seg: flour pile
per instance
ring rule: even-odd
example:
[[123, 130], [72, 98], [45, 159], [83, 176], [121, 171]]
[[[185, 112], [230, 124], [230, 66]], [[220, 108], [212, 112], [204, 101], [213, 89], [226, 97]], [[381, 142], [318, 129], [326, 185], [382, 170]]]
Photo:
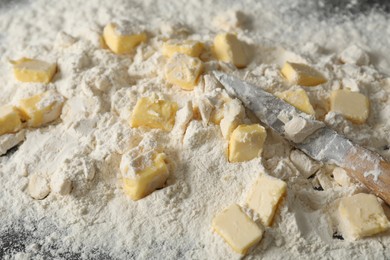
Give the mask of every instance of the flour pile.
[[[382, 73], [390, 73], [388, 15], [375, 11], [349, 19], [328, 18], [322, 21], [318, 4], [306, 4], [304, 0], [282, 1], [242, 1], [227, 8], [228, 4], [193, 0], [182, 3], [175, 1], [49, 1], [21, 2], [17, 7], [4, 7], [0, 12], [0, 76], [1, 88], [0, 104], [14, 103], [23, 98], [54, 88], [66, 98], [60, 119], [44, 127], [27, 129], [18, 133], [0, 137], [0, 154], [20, 143], [19, 147], [0, 157], [0, 223], [0, 257], [6, 259], [45, 259], [49, 257], [68, 259], [237, 259], [241, 258], [211, 228], [211, 221], [216, 214], [234, 202], [244, 207], [248, 189], [263, 171], [288, 183], [287, 195], [277, 213], [273, 226], [266, 229], [261, 243], [248, 253], [248, 259], [290, 259], [320, 257], [357, 259], [369, 255], [376, 260], [390, 256], [390, 232], [352, 242], [341, 240], [332, 216], [337, 199], [360, 192], [368, 192], [364, 187], [347, 179], [341, 184], [335, 180], [333, 166], [315, 162], [269, 130], [262, 157], [244, 163], [229, 163], [226, 156], [227, 143], [219, 126], [211, 122], [212, 113], [205, 108], [205, 99], [214, 109], [223, 106], [219, 101], [226, 95], [211, 75], [211, 71], [218, 69], [240, 77], [273, 93], [287, 90], [279, 71], [286, 60], [312, 64], [326, 75], [328, 82], [316, 88], [305, 89], [316, 111], [317, 117], [355, 142], [376, 151], [389, 161], [390, 79]], [[167, 61], [160, 51], [164, 39], [189, 39], [201, 41], [210, 46], [217, 32], [233, 32], [255, 49], [250, 65], [240, 70], [229, 64], [205, 56], [205, 72], [194, 91], [186, 91], [166, 83], [162, 69]], [[167, 157], [170, 174], [165, 187], [138, 201], [132, 201], [123, 193], [119, 178], [121, 155], [141, 144], [162, 149]], [[179, 107], [174, 128], [171, 132], [130, 127], [128, 121], [137, 100], [142, 97], [155, 97], [176, 102]], [[141, 44], [133, 55], [117, 55], [102, 47], [101, 38], [103, 28], [110, 20], [125, 19], [136, 29], [141, 25], [148, 31], [149, 41]], [[372, 105], [367, 124], [355, 125], [338, 114], [328, 112], [330, 91], [347, 88], [368, 96]], [[9, 60], [30, 57], [57, 63], [59, 70], [50, 84], [22, 83], [14, 79]], [[29, 187], [32, 178], [42, 186], [51, 189], [34, 191], [37, 197], [43, 197], [42, 192], [49, 193], [45, 199], [35, 200], [30, 196]], [[257, 122], [248, 111], [241, 111], [243, 122]], [[193, 114], [192, 106], [199, 106], [200, 116]], [[384, 204], [386, 214], [390, 211]]]

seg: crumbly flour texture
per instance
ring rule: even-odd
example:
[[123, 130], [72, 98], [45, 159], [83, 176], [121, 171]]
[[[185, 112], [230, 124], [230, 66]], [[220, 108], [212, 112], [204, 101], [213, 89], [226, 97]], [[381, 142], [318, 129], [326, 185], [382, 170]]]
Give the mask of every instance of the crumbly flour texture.
[[[0, 104], [15, 103], [19, 100], [54, 88], [66, 99], [60, 119], [46, 126], [0, 137], [0, 244], [3, 259], [241, 259], [241, 255], [235, 253], [211, 227], [213, 216], [234, 202], [246, 209], [245, 200], [251, 186], [259, 175], [264, 172], [287, 182], [287, 195], [279, 207], [273, 225], [266, 229], [262, 241], [247, 254], [246, 259], [307, 259], [311, 258], [342, 259], [385, 259], [390, 257], [390, 232], [352, 242], [341, 240], [333, 216], [339, 198], [368, 190], [357, 183], [341, 186], [334, 181], [332, 174], [333, 166], [313, 161], [269, 129], [262, 157], [244, 163], [229, 163], [226, 156], [227, 144], [219, 126], [211, 123], [209, 106], [217, 107], [224, 93], [211, 75], [212, 70], [217, 69], [237, 76], [273, 93], [288, 89], [278, 70], [285, 61], [308, 63], [324, 73], [329, 81], [319, 87], [305, 89], [320, 119], [355, 142], [376, 151], [389, 161], [390, 127], [390, 79], [385, 75], [390, 72], [388, 15], [374, 11], [351, 18], [326, 17], [320, 14], [321, 4], [301, 0], [285, 1], [233, 1], [229, 4], [206, 0], [176, 1], [54, 1], [38, 0], [0, 8]], [[165, 39], [192, 39], [211, 44], [215, 35], [220, 32], [233, 32], [254, 49], [253, 60], [244, 70], [206, 57], [205, 72], [194, 91], [185, 91], [166, 82], [162, 71], [167, 59], [161, 55], [160, 47]], [[166, 153], [170, 174], [165, 187], [138, 201], [133, 201], [122, 192], [119, 168], [122, 154], [141, 146], [151, 146]], [[142, 97], [154, 97], [176, 102], [179, 107], [174, 128], [171, 132], [130, 127], [129, 118], [137, 100]], [[141, 27], [148, 31], [149, 40], [139, 46], [132, 55], [117, 55], [102, 47], [100, 38], [104, 26], [111, 21], [126, 19], [135, 32]], [[343, 88], [362, 93], [370, 98], [370, 114], [366, 124], [355, 125], [336, 113], [328, 113], [330, 91]], [[50, 84], [21, 83], [14, 78], [9, 61], [22, 57], [36, 58], [57, 63], [59, 70]], [[31, 198], [29, 191], [31, 178], [41, 186], [33, 193], [40, 197], [50, 192], [46, 199], [38, 200]], [[196, 104], [201, 111], [199, 119], [191, 112]], [[257, 122], [247, 111], [244, 122]], [[19, 147], [6, 154], [6, 149], [19, 143]], [[255, 221], [258, 217], [252, 211], [245, 210]]]

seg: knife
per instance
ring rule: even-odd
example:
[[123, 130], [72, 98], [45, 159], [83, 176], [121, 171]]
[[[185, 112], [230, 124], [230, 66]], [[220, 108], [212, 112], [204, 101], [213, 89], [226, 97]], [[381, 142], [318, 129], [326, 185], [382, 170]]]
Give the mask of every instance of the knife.
[[[383, 159], [380, 155], [356, 144], [334, 130], [328, 127], [322, 122], [317, 120], [277, 97], [259, 87], [227, 74], [217, 71], [213, 71], [214, 75], [232, 97], [236, 97], [250, 110], [258, 117], [260, 121], [290, 141], [291, 144], [302, 151], [310, 157], [316, 160], [334, 164], [345, 169], [349, 176], [362, 183], [390, 206], [390, 164]], [[293, 139], [287, 130], [293, 120], [299, 129], [299, 124], [305, 124], [301, 132], [306, 135]]]

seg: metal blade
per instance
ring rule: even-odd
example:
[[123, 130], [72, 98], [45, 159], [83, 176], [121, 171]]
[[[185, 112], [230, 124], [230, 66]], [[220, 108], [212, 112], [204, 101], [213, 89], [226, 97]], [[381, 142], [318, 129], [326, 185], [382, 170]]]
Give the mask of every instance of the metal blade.
[[267, 92], [256, 86], [243, 81], [237, 78], [218, 71], [214, 71], [215, 76], [225, 88], [230, 96], [234, 96], [241, 100], [245, 106], [253, 112], [262, 122], [266, 124], [273, 129], [281, 134], [284, 132], [284, 123], [278, 119], [278, 115], [283, 111], [300, 113], [296, 108]]
[[[245, 106], [249, 109], [265, 124], [283, 136], [285, 136], [284, 125], [286, 124], [278, 118], [281, 112], [294, 113], [300, 115], [308, 120], [308, 115], [300, 111], [293, 106], [287, 103], [275, 96], [263, 90], [259, 87], [248, 83], [237, 78], [218, 71], [214, 71], [215, 76], [225, 88], [230, 95], [241, 100]], [[311, 134], [301, 143], [290, 142], [295, 146], [314, 159], [326, 162], [330, 162], [342, 166], [342, 165], [347, 154], [354, 146], [352, 142], [328, 127], [324, 126]], [[321, 122], [313, 119], [309, 119], [313, 123], [321, 124]]]

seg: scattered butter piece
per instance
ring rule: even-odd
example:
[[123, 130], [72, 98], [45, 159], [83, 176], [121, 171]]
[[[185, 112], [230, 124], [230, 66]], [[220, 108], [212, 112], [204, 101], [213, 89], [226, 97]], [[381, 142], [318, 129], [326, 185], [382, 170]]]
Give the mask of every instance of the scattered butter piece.
[[159, 100], [152, 98], [147, 97], [143, 97], [138, 100], [135, 106], [130, 119], [130, 123], [131, 127], [145, 127], [163, 129], [161, 130], [169, 131], [173, 128], [175, 121], [175, 116], [178, 109], [178, 105], [174, 102], [163, 100]]
[[103, 38], [106, 44], [114, 53], [119, 54], [128, 54], [132, 52], [135, 48], [139, 44], [146, 41], [147, 37], [146, 33], [141, 30], [138, 32], [130, 32], [130, 23], [125, 23], [121, 24], [117, 23], [110, 23], [105, 26], [103, 33]]
[[53, 193], [54, 192], [64, 196], [70, 193], [72, 188], [72, 183], [70, 179], [60, 173], [56, 173], [51, 177], [50, 186], [50, 187]]
[[341, 199], [338, 208], [340, 230], [343, 236], [347, 240], [355, 240], [364, 237], [373, 235], [387, 230], [390, 226], [390, 224], [386, 216], [382, 207], [375, 196], [370, 194], [359, 193], [349, 197], [345, 197]]
[[8, 133], [13, 133], [18, 131], [22, 126], [21, 118], [19, 113], [16, 108], [10, 105], [5, 105], [1, 107], [0, 108], [0, 135], [2, 135]]
[[294, 115], [289, 121], [285, 123], [284, 127], [285, 137], [290, 140], [296, 143], [300, 143], [302, 142], [308, 137], [319, 129], [325, 126], [324, 125], [321, 121], [315, 121], [308, 119], [305, 118], [298, 115]]
[[5, 134], [0, 136], [0, 156], [7, 153], [8, 150], [14, 147], [25, 140], [25, 136], [26, 134], [24, 130], [23, 130], [16, 133]]
[[293, 84], [297, 84], [303, 86], [315, 86], [326, 82], [327, 81], [325, 77], [319, 72], [315, 69], [305, 64], [299, 63], [286, 62], [283, 67], [281, 71], [283, 75], [289, 82]]
[[238, 99], [233, 99], [233, 100], [229, 102], [224, 105], [223, 115], [223, 119], [221, 119], [220, 124], [221, 133], [225, 139], [229, 140], [231, 134], [235, 129], [236, 127], [242, 123], [245, 117], [245, 110], [241, 103]]
[[197, 58], [191, 57], [185, 54], [177, 53], [172, 56], [167, 62], [165, 66], [165, 76], [166, 80], [170, 83], [178, 86], [185, 90], [193, 90], [197, 84], [200, 76], [203, 71], [203, 65], [201, 60]]
[[157, 189], [163, 187], [167, 178], [168, 178], [169, 174], [168, 168], [165, 161], [166, 157], [165, 153], [157, 153], [153, 151], [149, 151], [142, 154], [135, 154], [138, 150], [131, 150], [123, 155], [121, 160], [120, 167], [122, 178], [124, 192], [133, 200], [138, 200], [150, 194]]
[[250, 60], [247, 52], [245, 43], [239, 40], [236, 35], [229, 33], [221, 33], [216, 36], [214, 40], [214, 52], [218, 60], [234, 64], [237, 68], [241, 68], [245, 67], [249, 64]]
[[263, 233], [263, 229], [261, 228], [245, 214], [237, 204], [233, 204], [221, 212], [216, 216], [214, 218], [212, 222], [212, 228], [231, 246], [233, 250], [240, 254], [246, 254], [249, 249], [261, 241]]
[[27, 186], [28, 192], [32, 198], [39, 200], [43, 199], [50, 193], [50, 189], [48, 181], [43, 177], [37, 174], [33, 174], [29, 180], [28, 187]]
[[347, 173], [346, 170], [340, 167], [335, 167], [332, 173], [335, 181], [341, 186], [343, 187], [347, 187], [351, 185], [353, 183], [352, 180]]
[[33, 96], [19, 101], [18, 108], [20, 111], [23, 119], [27, 121], [28, 125], [32, 127], [37, 127], [45, 124], [49, 122], [53, 121], [59, 117], [61, 113], [64, 100], [63, 96], [54, 90], [50, 90], [43, 93], [39, 94]]
[[331, 176], [331, 172], [326, 168], [328, 167], [323, 167], [317, 171], [314, 178], [318, 183], [323, 190], [329, 190], [333, 189], [338, 186], [337, 185], [334, 181]]
[[188, 125], [193, 118], [194, 115], [193, 110], [193, 106], [191, 101], [187, 101], [183, 107], [177, 111], [175, 118], [175, 123], [173, 131], [175, 131], [181, 139], [184, 135], [186, 131]]
[[312, 115], [316, 114], [311, 104], [308, 96], [305, 90], [301, 89], [297, 89], [295, 90], [288, 90], [281, 92], [279, 92], [275, 93], [276, 96], [290, 104], [300, 110], [308, 114]]
[[254, 158], [261, 156], [263, 145], [266, 138], [266, 132], [265, 128], [258, 124], [253, 124], [251, 125], [239, 125], [232, 133], [230, 137], [229, 143], [229, 147], [228, 156], [230, 162], [239, 162], [248, 161]]
[[197, 41], [191, 40], [187, 40], [182, 42], [175, 40], [167, 40], [169, 41], [163, 43], [162, 50], [162, 54], [165, 56], [170, 57], [174, 55], [176, 53], [180, 53], [185, 54], [189, 56], [195, 57], [199, 57], [199, 56], [203, 50], [204, 47], [202, 43]]
[[308, 178], [314, 174], [321, 166], [321, 164], [317, 161], [315, 161], [310, 158], [305, 154], [299, 150], [292, 150], [290, 154], [290, 160], [299, 171], [301, 176], [305, 178]]
[[340, 59], [343, 63], [352, 64], [360, 66], [367, 65], [369, 64], [369, 57], [367, 53], [362, 49], [359, 47], [355, 45], [351, 45], [342, 52], [339, 57]]
[[219, 108], [216, 107], [211, 113], [210, 118], [210, 122], [211, 122], [217, 125], [222, 121], [224, 115], [222, 114], [224, 114], [223, 109]]
[[16, 79], [22, 82], [45, 83], [49, 83], [53, 77], [55, 73], [57, 68], [56, 64], [46, 62], [41, 60], [25, 58], [20, 59], [12, 62], [13, 66], [14, 75]]
[[368, 117], [369, 113], [369, 99], [361, 93], [353, 92], [346, 90], [334, 90], [331, 94], [330, 101], [331, 111], [338, 113], [342, 115], [347, 119], [355, 123], [360, 124], [365, 123]]
[[209, 123], [211, 115], [215, 108], [213, 104], [211, 102], [209, 98], [205, 96], [202, 96], [197, 98], [197, 108], [199, 112], [201, 118], [204, 125], [205, 127]]
[[287, 184], [283, 181], [273, 177], [263, 174], [256, 180], [256, 181], [247, 197], [247, 203], [248, 207], [254, 210], [258, 214], [263, 225], [267, 226], [271, 225], [277, 208], [282, 198], [285, 194], [287, 189]]

